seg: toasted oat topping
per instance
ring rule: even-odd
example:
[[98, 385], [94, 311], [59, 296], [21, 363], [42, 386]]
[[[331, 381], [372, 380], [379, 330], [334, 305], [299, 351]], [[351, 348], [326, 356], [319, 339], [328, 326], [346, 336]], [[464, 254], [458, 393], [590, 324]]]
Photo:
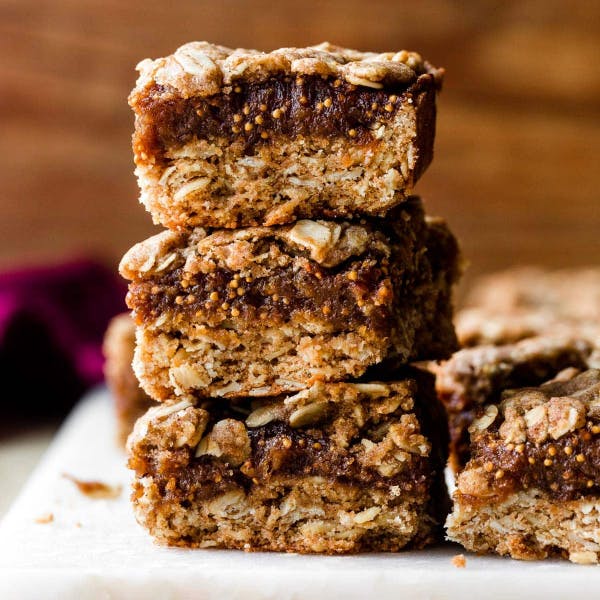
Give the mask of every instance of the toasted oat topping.
[[184, 97], [213, 95], [222, 91], [235, 92], [236, 81], [261, 81], [278, 74], [286, 74], [300, 78], [305, 75], [316, 75], [345, 81], [353, 85], [379, 89], [390, 85], [409, 84], [428, 71], [440, 82], [443, 72], [432, 68], [417, 53], [404, 50], [384, 53], [361, 52], [324, 43], [316, 46], [304, 48], [283, 48], [268, 52], [240, 48], [233, 49], [204, 42], [191, 42], [180, 47], [172, 55], [154, 60], [146, 59], [136, 65], [140, 75], [130, 101], [134, 105], [136, 96], [149, 86], [155, 84], [170, 86]]
[[[210, 401], [197, 407], [189, 401], [169, 402], [151, 409], [137, 423], [128, 443], [130, 454], [135, 455], [141, 448], [150, 447], [170, 452], [188, 448], [195, 458], [211, 458], [238, 467], [250, 478], [256, 475], [255, 468], [249, 468], [253, 458], [250, 438], [258, 439], [266, 429], [276, 436], [281, 448], [273, 448], [280, 458], [285, 454], [330, 452], [332, 457], [351, 450], [357, 467], [370, 469], [381, 477], [392, 477], [413, 462], [428, 459], [431, 448], [430, 443], [422, 433], [419, 421], [413, 413], [414, 405], [415, 382], [408, 380], [404, 382], [392, 383], [326, 384], [320, 382], [301, 392], [285, 397], [267, 398], [239, 403], [232, 408], [212, 406]], [[211, 425], [209, 421], [215, 410], [223, 411]], [[307, 432], [312, 432], [311, 449], [307, 445]], [[235, 418], [226, 414], [235, 408]], [[279, 437], [272, 432], [280, 430]]]
[[[190, 235], [164, 231], [135, 245], [124, 255], [119, 267], [121, 275], [128, 279], [142, 278], [170, 271], [179, 266], [184, 266], [184, 271], [191, 274], [212, 272], [215, 268], [225, 268], [241, 272], [245, 275], [260, 276], [272, 270], [272, 264], [283, 266], [284, 253], [277, 249], [276, 241], [288, 246], [290, 255], [306, 253], [312, 260], [325, 267], [335, 267], [353, 256], [361, 256], [369, 247], [376, 247], [384, 253], [388, 251], [382, 236], [373, 231], [370, 227], [343, 222], [302, 220], [292, 226], [270, 227], [253, 227], [235, 230], [218, 230], [211, 232], [198, 228]], [[257, 256], [252, 250], [253, 246], [261, 241], [265, 243], [265, 253]]]
[[538, 444], [544, 442], [549, 438], [557, 440], [567, 434], [584, 426], [587, 418], [597, 419], [600, 405], [600, 370], [592, 369], [579, 374], [574, 370], [565, 373], [573, 377], [566, 379], [558, 378], [539, 387], [508, 391], [504, 393], [500, 408], [504, 418], [503, 427], [520, 431], [520, 435], [511, 434], [511, 441], [523, 438]]
[[518, 267], [495, 273], [481, 278], [468, 294], [467, 305], [506, 314], [516, 310], [531, 311], [543, 310], [556, 317], [578, 320], [597, 321], [600, 317], [600, 271], [597, 267], [551, 270], [532, 267]]

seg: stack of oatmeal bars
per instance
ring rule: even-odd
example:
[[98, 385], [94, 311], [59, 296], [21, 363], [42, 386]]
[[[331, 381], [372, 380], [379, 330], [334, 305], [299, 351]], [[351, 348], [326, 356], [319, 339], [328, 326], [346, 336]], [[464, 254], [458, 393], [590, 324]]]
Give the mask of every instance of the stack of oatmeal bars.
[[457, 242], [442, 220], [426, 216], [420, 199], [409, 194], [431, 160], [435, 125], [435, 100], [443, 75], [414, 52], [363, 53], [326, 44], [302, 49], [282, 49], [267, 53], [190, 42], [166, 58], [140, 62], [140, 76], [129, 100], [136, 117], [133, 147], [142, 202], [165, 231], [133, 247], [121, 261], [121, 274], [131, 281], [127, 300], [136, 324], [135, 373], [146, 395], [158, 403], [138, 420], [128, 442], [129, 465], [135, 472], [133, 503], [137, 519], [159, 541], [172, 545], [334, 553], [421, 547], [434, 538], [445, 493], [441, 482], [446, 421], [438, 406], [431, 376], [409, 369], [409, 361], [447, 358], [456, 348], [450, 294], [460, 272]]

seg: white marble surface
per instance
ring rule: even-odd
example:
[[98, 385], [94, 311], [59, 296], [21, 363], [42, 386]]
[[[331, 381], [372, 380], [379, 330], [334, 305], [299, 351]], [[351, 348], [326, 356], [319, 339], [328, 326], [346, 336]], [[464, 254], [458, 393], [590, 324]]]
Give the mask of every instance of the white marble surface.
[[[555, 561], [527, 563], [492, 557], [467, 556], [466, 568], [456, 569], [450, 559], [460, 551], [455, 547], [390, 555], [369, 555], [342, 557], [329, 557], [205, 550], [190, 551], [157, 547], [134, 521], [127, 500], [128, 473], [123, 465], [125, 457], [114, 445], [109, 399], [104, 391], [88, 397], [78, 406], [57, 437], [0, 526], [0, 598], [4, 600], [55, 599], [59, 600], [109, 598], [133, 600], [141, 598], [222, 600], [227, 599], [328, 599], [363, 600], [367, 598], [387, 599], [514, 598], [542, 599], [571, 597], [575, 590], [590, 590], [592, 597], [600, 587], [600, 569]], [[117, 500], [92, 500], [81, 494], [63, 473], [81, 478], [123, 485], [125, 490]], [[47, 524], [36, 523], [35, 518], [51, 512], [55, 520]]]
[[47, 424], [36, 426], [30, 429], [9, 434], [6, 430], [11, 426], [7, 425], [3, 429], [0, 444], [0, 480], [2, 484], [0, 488], [0, 518], [4, 515], [44, 453], [57, 429], [56, 425]]

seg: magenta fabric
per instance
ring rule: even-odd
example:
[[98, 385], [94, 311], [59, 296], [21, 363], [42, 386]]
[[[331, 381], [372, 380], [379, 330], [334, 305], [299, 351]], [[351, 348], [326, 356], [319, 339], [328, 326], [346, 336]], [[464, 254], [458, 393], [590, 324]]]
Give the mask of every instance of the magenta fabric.
[[52, 412], [69, 407], [86, 389], [102, 380], [103, 358], [101, 348], [104, 331], [111, 317], [124, 310], [125, 283], [114, 271], [93, 260], [77, 260], [65, 264], [0, 273], [0, 380], [7, 389], [16, 395], [16, 406], [28, 404], [41, 412]]

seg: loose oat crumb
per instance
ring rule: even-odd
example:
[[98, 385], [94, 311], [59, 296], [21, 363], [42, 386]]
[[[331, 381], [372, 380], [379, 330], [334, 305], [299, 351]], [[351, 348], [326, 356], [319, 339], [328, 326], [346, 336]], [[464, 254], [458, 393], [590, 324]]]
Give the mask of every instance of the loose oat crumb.
[[465, 568], [466, 566], [466, 559], [464, 555], [465, 554], [458, 554], [453, 557], [451, 561], [453, 565], [457, 568]]
[[36, 518], [35, 517], [35, 522], [41, 524], [46, 524], [50, 523], [54, 521], [54, 517], [53, 513], [49, 512], [41, 515]]
[[73, 482], [81, 493], [91, 498], [98, 499], [113, 499], [118, 497], [121, 493], [122, 489], [122, 485], [112, 485], [98, 481], [86, 481], [80, 480], [71, 475], [64, 473], [63, 477]]

